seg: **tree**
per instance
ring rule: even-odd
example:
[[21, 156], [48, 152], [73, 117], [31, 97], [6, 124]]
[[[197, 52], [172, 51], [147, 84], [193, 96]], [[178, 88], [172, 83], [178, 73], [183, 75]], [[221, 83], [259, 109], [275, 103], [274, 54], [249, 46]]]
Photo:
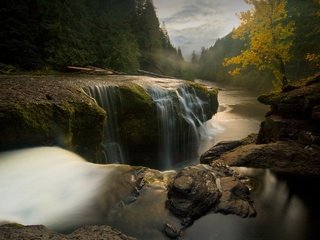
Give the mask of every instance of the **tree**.
[[182, 48], [178, 47], [178, 52], [177, 50], [178, 58], [183, 61], [184, 60], [181, 49]]
[[[315, 64], [318, 67], [320, 67], [320, 49], [318, 44], [316, 45], [318, 46], [315, 50], [314, 48], [312, 53], [307, 53], [306, 58], [306, 60], [310, 62]], [[317, 19], [317, 22], [319, 22], [320, 18], [320, 0], [314, 0], [314, 4], [315, 3], [317, 7], [312, 10], [314, 11], [310, 14], [314, 15], [312, 16]], [[320, 32], [320, 28], [318, 24], [317, 24], [313, 26], [313, 28], [312, 35], [316, 35], [319, 36]]]
[[194, 50], [192, 53], [191, 59], [191, 63], [196, 64], [198, 63], [198, 58], [199, 60], [198, 56]]
[[252, 66], [259, 70], [271, 70], [275, 78], [274, 87], [284, 89], [288, 84], [285, 68], [285, 66], [291, 58], [290, 50], [292, 46], [295, 27], [293, 23], [287, 19], [286, 2], [285, 0], [245, 0], [246, 3], [252, 5], [252, 9], [245, 12], [241, 12], [239, 16], [241, 22], [239, 27], [233, 31], [233, 38], [239, 38], [248, 42], [246, 49], [244, 50], [237, 56], [225, 59], [224, 66], [233, 65], [238, 65], [230, 73], [233, 75], [237, 75], [244, 69]]

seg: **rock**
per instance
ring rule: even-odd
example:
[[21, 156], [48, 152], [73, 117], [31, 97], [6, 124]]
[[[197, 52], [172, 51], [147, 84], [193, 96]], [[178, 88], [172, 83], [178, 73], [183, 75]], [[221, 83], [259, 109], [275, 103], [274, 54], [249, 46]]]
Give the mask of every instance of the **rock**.
[[318, 106], [314, 106], [312, 110], [312, 115], [311, 117], [314, 122], [319, 122], [320, 120], [320, 105], [316, 105]]
[[231, 151], [221, 155], [219, 159], [213, 162], [217, 161], [232, 166], [241, 166], [259, 168], [269, 168], [276, 171], [281, 172], [300, 175], [320, 175], [320, 148], [315, 146], [313, 147], [306, 147], [296, 142], [280, 141], [273, 143], [255, 145], [257, 144], [252, 144], [241, 146]]
[[315, 125], [306, 120], [282, 118], [284, 117], [277, 115], [272, 115], [267, 117], [265, 121], [261, 123], [261, 125], [258, 136], [257, 143], [268, 143], [277, 141], [290, 140], [298, 140], [299, 136], [302, 131], [311, 131], [311, 132], [315, 131]]
[[51, 77], [1, 76], [0, 93], [0, 151], [37, 146], [57, 145], [76, 152], [93, 162], [99, 161], [100, 157], [100, 144], [102, 140], [103, 130], [103, 125], [106, 115], [105, 111], [95, 104], [95, 102], [90, 98], [77, 86], [72, 86], [69, 81], [61, 82], [59, 78], [52, 81]]
[[223, 154], [236, 148], [242, 145], [251, 144], [251, 143], [255, 143], [257, 139], [258, 134], [250, 134], [245, 138], [241, 140], [227, 141], [223, 141], [218, 143], [210, 149], [203, 154], [202, 154], [200, 158], [200, 162], [203, 164], [208, 164], [217, 159]]
[[197, 165], [195, 166], [187, 167], [180, 171], [174, 179], [172, 184], [169, 187], [168, 195], [167, 206], [173, 214], [181, 218], [187, 218], [196, 219], [200, 217], [212, 209], [215, 203], [219, 197], [220, 193], [216, 185], [215, 177], [212, 173], [212, 169], [207, 167], [203, 165]]
[[242, 183], [238, 177], [234, 175], [232, 170], [228, 166], [216, 164], [213, 168], [205, 165], [198, 165], [185, 168], [178, 173], [169, 187], [168, 195], [167, 206], [172, 213], [180, 218], [183, 226], [187, 226], [191, 225], [193, 221], [211, 210], [218, 212], [229, 214], [235, 214], [244, 217], [252, 217], [256, 215], [249, 196], [249, 189]]
[[0, 240], [16, 240], [14, 239], [25, 240], [35, 239], [44, 240], [105, 240], [131, 240], [136, 239], [128, 236], [127, 236], [116, 230], [108, 226], [88, 226], [82, 227], [78, 229], [72, 233], [67, 235], [57, 233], [50, 230], [44, 226], [40, 225], [29, 226], [25, 226], [17, 224], [8, 224], [0, 226]]
[[218, 158], [224, 153], [233, 149], [241, 145], [241, 141], [237, 140], [239, 141], [226, 141], [220, 142], [210, 149], [203, 154], [202, 154], [200, 158], [200, 162], [203, 164], [207, 164], [214, 160]]
[[[259, 96], [258, 99], [261, 103], [272, 106], [272, 110], [271, 114], [278, 115], [288, 118], [311, 119], [312, 109], [316, 106], [320, 104], [320, 83], [318, 80], [314, 81], [311, 80], [304, 86], [299, 87], [286, 92], [278, 93], [274, 93], [266, 95]], [[319, 76], [315, 76], [315, 80], [319, 78]]]
[[181, 230], [179, 230], [175, 227], [172, 225], [167, 223], [166, 225], [165, 223], [164, 231], [166, 235], [170, 238], [174, 239], [178, 238], [181, 234]]
[[231, 214], [229, 213], [235, 214], [242, 217], [252, 217], [256, 216], [256, 211], [253, 206], [249, 198], [249, 189], [235, 177], [224, 177], [220, 179], [220, 190], [222, 194], [217, 205], [215, 207], [214, 211], [226, 214]]

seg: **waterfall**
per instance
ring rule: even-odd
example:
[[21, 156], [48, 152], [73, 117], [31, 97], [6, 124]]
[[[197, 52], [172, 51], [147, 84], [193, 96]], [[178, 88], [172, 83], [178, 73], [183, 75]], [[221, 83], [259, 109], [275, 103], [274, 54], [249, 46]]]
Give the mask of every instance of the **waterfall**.
[[121, 144], [121, 140], [119, 136], [118, 129], [119, 129], [118, 122], [118, 113], [120, 109], [121, 105], [120, 93], [117, 87], [111, 86], [104, 86], [90, 86], [87, 88], [85, 90], [87, 94], [95, 99], [98, 105], [105, 109], [107, 113], [107, 120], [105, 125], [104, 136], [104, 142], [102, 145], [103, 152], [106, 163], [124, 163], [125, 161], [123, 150]]
[[163, 87], [155, 86], [145, 88], [156, 104], [157, 109], [159, 132], [159, 137], [158, 158], [163, 164], [163, 168], [170, 168], [174, 163], [188, 160], [192, 160], [197, 156], [200, 139], [206, 137], [206, 131], [203, 125], [205, 119], [205, 115], [203, 109], [203, 103], [196, 93], [194, 89], [186, 86], [180, 86], [177, 90], [167, 89]]
[[[203, 107], [204, 103], [198, 96], [195, 89], [189, 86], [181, 84], [173, 88], [159, 84], [143, 84], [141, 86], [151, 98], [156, 109], [157, 117], [157, 138], [158, 145], [155, 149], [155, 154], [152, 159], [162, 169], [169, 169], [176, 163], [193, 160], [198, 156], [199, 141], [206, 137], [206, 130], [202, 123], [206, 120]], [[133, 154], [128, 150], [128, 146], [122, 143], [127, 142], [119, 136], [119, 132], [124, 126], [118, 120], [124, 118], [121, 114], [125, 114], [121, 109], [121, 97], [125, 98], [127, 96], [120, 92], [120, 88], [116, 86], [107, 86], [100, 85], [88, 87], [85, 91], [95, 99], [97, 103], [107, 111], [107, 119], [105, 127], [105, 139], [103, 145], [106, 163], [125, 162], [124, 153], [123, 149], [126, 148], [128, 158], [126, 162], [130, 162], [130, 158]], [[143, 140], [148, 142], [148, 139]]]
[[170, 95], [170, 93], [167, 89], [159, 87], [148, 87], [147, 90], [150, 95], [155, 103], [157, 108], [157, 114], [159, 134], [158, 158], [162, 163], [163, 168], [169, 168], [172, 164], [172, 160], [173, 152], [176, 147], [176, 140], [177, 142], [175, 131], [176, 122], [177, 118], [173, 99]]

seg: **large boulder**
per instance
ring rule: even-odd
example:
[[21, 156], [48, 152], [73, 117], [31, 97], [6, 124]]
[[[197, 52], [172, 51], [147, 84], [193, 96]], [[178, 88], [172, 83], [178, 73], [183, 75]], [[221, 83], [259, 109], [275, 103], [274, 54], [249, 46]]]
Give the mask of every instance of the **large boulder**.
[[1, 76], [0, 81], [0, 132], [1, 136], [0, 141], [0, 151], [36, 146], [51, 145], [57, 145], [79, 153], [90, 161], [97, 161], [100, 157], [100, 144], [102, 140], [103, 126], [106, 114], [99, 106], [80, 89], [71, 84], [66, 81], [59, 81], [57, 78], [13, 76]]
[[217, 164], [210, 166], [202, 164], [183, 168], [174, 178], [172, 182], [169, 186], [168, 195], [167, 206], [172, 213], [181, 219], [182, 225], [187, 226], [191, 224], [196, 219], [204, 215], [211, 210], [217, 212], [228, 214], [235, 214], [244, 217], [253, 217], [256, 213], [249, 196], [249, 190], [247, 186], [246, 187], [228, 166]]

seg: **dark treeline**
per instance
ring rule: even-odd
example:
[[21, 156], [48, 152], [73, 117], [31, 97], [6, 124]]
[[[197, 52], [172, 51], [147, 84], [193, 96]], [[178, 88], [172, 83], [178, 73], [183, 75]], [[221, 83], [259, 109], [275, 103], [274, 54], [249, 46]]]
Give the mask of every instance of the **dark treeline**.
[[119, 71], [134, 72], [140, 68], [147, 70], [178, 77], [187, 77], [184, 69], [181, 52], [173, 47], [165, 29], [160, 27], [152, 0], [14, 0], [1, 0], [0, 7], [0, 64], [5, 65], [11, 65], [18, 68], [30, 70], [35, 69], [53, 69], [62, 70], [66, 65], [108, 67]]
[[[287, 64], [286, 68], [289, 81], [294, 81], [311, 75], [319, 71], [319, 67], [307, 61], [305, 56], [309, 53], [320, 52], [319, 38], [320, 40], [319, 21], [320, 20], [318, 12], [320, 6], [313, 0], [308, 0], [304, 1], [298, 0], [287, 0], [287, 6], [288, 16], [287, 21], [293, 20], [295, 24], [295, 34], [291, 53], [292, 55], [291, 61]], [[272, 73], [266, 71], [264, 72], [258, 71], [250, 68], [246, 70], [238, 76], [231, 76], [228, 73], [231, 67], [224, 67], [223, 64], [224, 59], [230, 57], [238, 55], [247, 43], [238, 39], [232, 39], [232, 33], [216, 41], [217, 42], [211, 47], [205, 50], [204, 47], [198, 57], [198, 61], [197, 74], [199, 78], [225, 83], [230, 83], [250, 88], [261, 89], [272, 88]]]

